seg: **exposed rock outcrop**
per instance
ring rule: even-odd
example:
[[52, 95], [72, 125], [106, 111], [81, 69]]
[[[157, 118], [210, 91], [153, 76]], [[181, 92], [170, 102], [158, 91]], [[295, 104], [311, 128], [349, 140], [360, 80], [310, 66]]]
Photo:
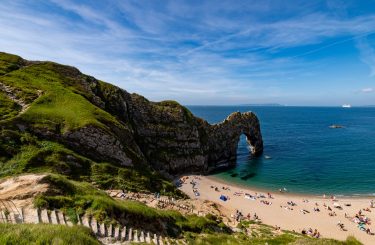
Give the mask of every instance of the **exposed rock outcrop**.
[[233, 113], [221, 123], [213, 125], [208, 124], [205, 120], [195, 117], [184, 107], [175, 102], [170, 101], [157, 103], [150, 102], [144, 98], [138, 95], [131, 95], [129, 116], [135, 131], [136, 139], [144, 155], [154, 168], [174, 174], [188, 172], [207, 172], [215, 169], [219, 167], [227, 167], [232, 166], [236, 163], [237, 147], [241, 134], [245, 134], [251, 147], [253, 155], [258, 156], [263, 150], [263, 145], [259, 122], [255, 114], [250, 112], [243, 113], [237, 112]]
[[81, 128], [72, 132], [69, 132], [64, 135], [66, 143], [73, 146], [78, 146], [82, 148], [87, 151], [87, 154], [91, 154], [91, 152], [95, 152], [93, 157], [97, 156], [101, 156], [101, 160], [112, 159], [118, 162], [124, 166], [132, 166], [132, 160], [127, 156], [123, 147], [120, 140], [115, 136], [97, 127], [90, 126]]

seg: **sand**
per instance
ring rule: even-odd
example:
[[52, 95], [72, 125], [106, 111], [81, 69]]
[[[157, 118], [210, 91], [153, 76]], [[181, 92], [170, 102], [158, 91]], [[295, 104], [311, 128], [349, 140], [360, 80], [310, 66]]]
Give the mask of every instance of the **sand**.
[[[6, 201], [11, 200], [17, 208], [25, 207], [28, 206], [33, 207], [33, 201], [34, 197], [49, 190], [48, 184], [44, 183], [41, 180], [47, 175], [43, 174], [26, 174], [14, 177], [4, 178], [0, 180], [0, 201]], [[3, 207], [0, 205], [0, 209]]]
[[[345, 240], [347, 236], [352, 235], [365, 244], [375, 244], [375, 235], [370, 235], [359, 229], [357, 224], [345, 217], [345, 213], [351, 217], [355, 216], [359, 210], [370, 207], [371, 198], [351, 198], [347, 197], [343, 198], [336, 198], [339, 200], [334, 201], [329, 197], [305, 195], [275, 192], [271, 192], [272, 198], [268, 198], [267, 192], [258, 190], [254, 188], [243, 187], [228, 183], [225, 183], [213, 177], [207, 176], [200, 176], [195, 180], [197, 183], [196, 187], [201, 195], [196, 197], [193, 192], [192, 186], [189, 182], [196, 176], [187, 176], [190, 178], [179, 188], [192, 198], [196, 198], [215, 202], [225, 207], [233, 213], [237, 210], [241, 211], [246, 216], [249, 212], [252, 218], [255, 212], [263, 223], [274, 226], [279, 226], [283, 229], [299, 232], [307, 228], [317, 229], [324, 238], [332, 238], [340, 240]], [[244, 195], [238, 196], [234, 195], [235, 192], [241, 192], [253, 195], [263, 193], [267, 198], [259, 198], [255, 200], [246, 199]], [[370, 208], [371, 212], [361, 210], [363, 214], [375, 222], [375, 208]], [[229, 201], [223, 201], [219, 199], [220, 195], [224, 195], [229, 196]], [[342, 231], [337, 224], [339, 222], [343, 223], [346, 231]], [[375, 226], [372, 222], [371, 225], [365, 226], [370, 228], [372, 232], [375, 232]], [[342, 210], [333, 207], [335, 202], [342, 206]], [[291, 206], [286, 203], [290, 201], [296, 202], [297, 206]], [[262, 200], [273, 203], [270, 205], [262, 204]], [[323, 203], [332, 208], [331, 211], [324, 207]], [[330, 212], [335, 212], [338, 216], [329, 216]], [[320, 208], [320, 212], [314, 212], [314, 207]], [[216, 191], [211, 186], [217, 186], [220, 191]], [[223, 190], [222, 186], [229, 187], [230, 190]], [[311, 213], [304, 213], [300, 211], [304, 209]], [[283, 207], [288, 206], [293, 209], [292, 211]], [[345, 204], [351, 204], [351, 206], [345, 206]], [[307, 198], [308, 202], [304, 202]]]

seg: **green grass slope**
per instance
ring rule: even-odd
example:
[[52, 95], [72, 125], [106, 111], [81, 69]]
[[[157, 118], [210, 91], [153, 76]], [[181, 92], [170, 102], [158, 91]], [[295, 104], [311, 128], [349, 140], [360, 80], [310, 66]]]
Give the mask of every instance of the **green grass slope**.
[[126, 225], [136, 228], [144, 229], [158, 233], [167, 234], [171, 236], [179, 236], [182, 232], [187, 231], [201, 232], [206, 231], [226, 231], [224, 225], [209, 218], [194, 216], [196, 215], [184, 216], [176, 211], [167, 211], [155, 209], [147, 206], [139, 202], [126, 200], [122, 201], [116, 200], [110, 197], [102, 191], [96, 189], [90, 183], [68, 180], [66, 177], [58, 175], [48, 175], [43, 181], [49, 184], [51, 189], [46, 193], [35, 198], [34, 203], [36, 207], [50, 209], [60, 209], [67, 213], [73, 223], [77, 222], [75, 213], [82, 214], [90, 214], [100, 221], [106, 223]]
[[98, 245], [100, 244], [96, 239], [89, 229], [81, 226], [77, 226], [71, 227], [61, 225], [33, 224], [0, 224], [0, 244], [15, 245], [57, 245]]
[[3, 75], [14, 70], [20, 69], [21, 65], [25, 63], [23, 59], [20, 57], [19, 56], [6, 53], [0, 52], [0, 75]]
[[[77, 92], [84, 93], [79, 87], [79, 82], [75, 83], [73, 78], [60, 74], [63, 72], [70, 73], [69, 68], [50, 62], [45, 62], [24, 67], [6, 74], [0, 78], [0, 82], [15, 89], [17, 97], [32, 105], [20, 118], [34, 127], [39, 127], [48, 128], [52, 130], [60, 129], [62, 133], [76, 129], [84, 126], [91, 125], [97, 126], [108, 130], [108, 125], [114, 125], [123, 129], [123, 127], [112, 115], [97, 107], [90, 102]], [[72, 73], [75, 72], [74, 68], [70, 68]], [[80, 78], [85, 80], [85, 77]]]
[[0, 91], [0, 120], [2, 120], [16, 116], [20, 111], [20, 106], [6, 96], [6, 94], [2, 91]]

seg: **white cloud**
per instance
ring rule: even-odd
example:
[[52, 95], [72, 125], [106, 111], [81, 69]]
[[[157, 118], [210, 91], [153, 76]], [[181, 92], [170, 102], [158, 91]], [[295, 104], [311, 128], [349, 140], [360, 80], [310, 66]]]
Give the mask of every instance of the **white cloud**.
[[360, 52], [360, 57], [362, 61], [363, 62], [370, 67], [370, 77], [375, 76], [375, 50], [369, 43], [366, 38], [362, 38], [357, 41], [357, 46]]
[[374, 92], [374, 89], [372, 88], [365, 88], [361, 89], [361, 92], [366, 93], [370, 93]]
[[[287, 93], [279, 85], [283, 82], [299, 78], [302, 82], [304, 76], [314, 73], [314, 63], [304, 59], [306, 55], [343, 43], [339, 41], [295, 56], [288, 57], [275, 55], [280, 49], [303, 47], [310, 44], [318, 44], [331, 38], [342, 37], [348, 40], [375, 31], [375, 15], [370, 14], [349, 19], [315, 11], [313, 2], [299, 6], [280, 4], [256, 1], [251, 4], [235, 5], [231, 1], [205, 2], [193, 5], [189, 2], [169, 1], [165, 5], [151, 1], [111, 1], [105, 10], [93, 4], [78, 3], [71, 0], [50, 0], [51, 11], [44, 11], [28, 1], [19, 1], [5, 0], [0, 6], [0, 46], [3, 51], [15, 53], [30, 59], [47, 59], [76, 66], [84, 72], [120, 86], [130, 91], [143, 94], [153, 100], [158, 100], [171, 98], [180, 100], [184, 103], [225, 102], [249, 99], [249, 95], [266, 97]], [[362, 45], [364, 60], [369, 64], [373, 64], [371, 47]], [[265, 20], [264, 16], [276, 14], [282, 9], [291, 16], [282, 19], [272, 18]]]

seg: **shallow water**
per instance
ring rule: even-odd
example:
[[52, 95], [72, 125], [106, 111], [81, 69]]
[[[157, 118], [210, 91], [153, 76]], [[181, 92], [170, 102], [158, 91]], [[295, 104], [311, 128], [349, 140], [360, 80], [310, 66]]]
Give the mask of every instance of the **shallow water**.
[[[349, 108], [351, 109], [328, 107], [257, 107], [235, 106], [187, 106], [195, 115], [205, 119], [211, 123], [216, 123], [225, 119], [233, 111], [252, 111], [256, 113], [260, 120], [264, 144], [264, 155], [255, 159], [250, 156], [246, 140], [243, 135], [239, 143], [237, 164], [235, 168], [215, 175], [221, 179], [238, 184], [273, 190], [286, 187], [290, 192], [316, 194], [357, 195], [375, 195], [375, 108]], [[328, 127], [333, 124], [339, 124], [345, 127], [334, 129]], [[266, 160], [265, 155], [272, 158]]]

